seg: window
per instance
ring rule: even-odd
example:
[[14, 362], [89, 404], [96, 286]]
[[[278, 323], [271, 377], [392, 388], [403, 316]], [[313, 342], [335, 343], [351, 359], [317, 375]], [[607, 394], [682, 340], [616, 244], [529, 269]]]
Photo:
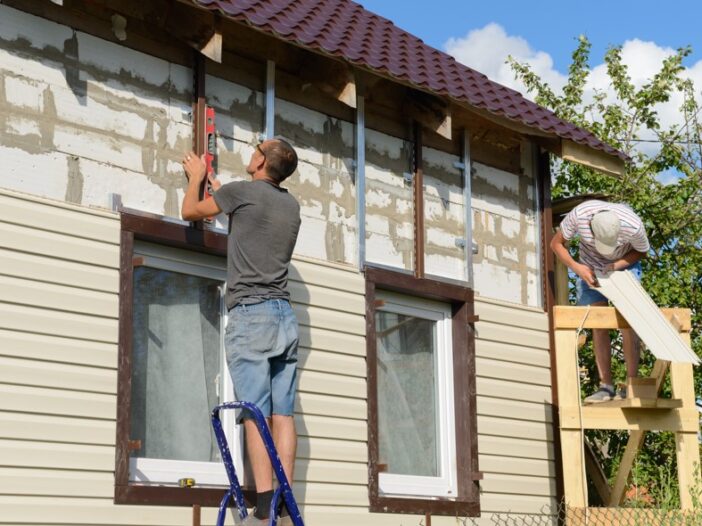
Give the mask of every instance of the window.
[[[225, 363], [223, 339], [227, 318], [223, 297], [226, 274], [226, 235], [211, 231], [199, 231], [178, 223], [153, 218], [122, 214], [117, 440], [115, 483], [115, 502], [119, 503], [217, 506], [228, 482], [210, 423], [210, 411], [220, 402], [234, 399], [232, 382]], [[227, 411], [221, 415], [238, 474], [243, 474], [242, 430], [235, 425], [233, 412]], [[195, 479], [195, 488], [180, 488], [177, 483], [182, 477]]]
[[[223, 259], [148, 243], [137, 243], [134, 252], [138, 262], [133, 273], [132, 341], [130, 439], [140, 446], [131, 450], [129, 480], [145, 483], [176, 484], [180, 478], [190, 477], [200, 484], [228, 484], [219, 451], [210, 423], [209, 412], [220, 402], [233, 399], [233, 389], [224, 359], [223, 336], [226, 319], [223, 297], [226, 276]], [[224, 430], [234, 430], [234, 423], [224, 420]], [[231, 418], [231, 412], [224, 412], [223, 419]], [[227, 442], [236, 443], [230, 435]]]
[[368, 318], [367, 346], [369, 431], [369, 481], [371, 510], [376, 512], [423, 513], [472, 516], [479, 513], [478, 467], [475, 398], [475, 359], [472, 323], [478, 319], [473, 316], [473, 293], [469, 288], [429, 279], [422, 279], [383, 269], [366, 268], [366, 295]]
[[379, 475], [379, 491], [385, 495], [410, 495], [451, 497], [456, 495], [455, 436], [453, 397], [451, 326], [451, 310], [448, 304], [415, 299], [407, 296], [378, 293], [377, 297], [382, 305], [375, 311], [377, 364], [379, 463], [385, 468]]

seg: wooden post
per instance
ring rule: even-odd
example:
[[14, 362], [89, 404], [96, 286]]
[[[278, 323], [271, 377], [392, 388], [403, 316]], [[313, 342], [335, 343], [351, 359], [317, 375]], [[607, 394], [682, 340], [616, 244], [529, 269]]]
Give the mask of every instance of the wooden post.
[[[693, 497], [693, 491], [700, 492], [700, 462], [699, 445], [696, 430], [686, 429], [675, 433], [681, 508], [685, 510], [691, 510], [698, 494]], [[672, 397], [682, 399], [681, 416], [697, 419], [699, 418], [696, 408], [692, 364], [678, 364], [674, 363], [670, 366]], [[683, 340], [690, 346], [690, 333], [686, 331], [681, 333]]]
[[569, 305], [569, 290], [568, 267], [558, 260], [556, 260], [555, 269], [556, 297], [556, 305]]
[[[583, 467], [584, 461], [582, 450], [583, 446], [584, 434], [581, 426], [566, 425], [562, 422], [560, 434], [561, 438], [562, 460], [564, 467], [564, 493], [567, 507], [587, 507], [587, 490]], [[572, 329], [555, 329], [555, 342], [559, 400], [559, 404], [561, 411], [567, 410], [579, 412], [581, 401], [578, 386], [578, 369], [576, 345], [577, 344], [576, 331]]]

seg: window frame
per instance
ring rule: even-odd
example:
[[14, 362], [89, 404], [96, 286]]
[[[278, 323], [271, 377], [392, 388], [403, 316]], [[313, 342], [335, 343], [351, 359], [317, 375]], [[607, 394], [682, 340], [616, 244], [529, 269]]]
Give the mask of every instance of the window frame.
[[[477, 421], [475, 372], [475, 337], [473, 324], [477, 321], [474, 311], [474, 293], [470, 288], [432, 279], [416, 277], [375, 267], [366, 267], [366, 335], [367, 357], [369, 480], [370, 512], [404, 513], [458, 516], [480, 516], [479, 481], [482, 477], [478, 467]], [[385, 496], [380, 493], [379, 484], [378, 402], [377, 395], [377, 345], [375, 319], [378, 295], [378, 290], [394, 292], [413, 297], [429, 299], [449, 304], [451, 308], [455, 431], [457, 492], [455, 498], [404, 496]]]
[[[159, 216], [122, 211], [120, 215], [120, 266], [117, 405], [114, 503], [122, 504], [191, 506], [195, 505], [217, 507], [227, 486], [182, 488], [174, 486], [145, 485], [129, 479], [131, 442], [130, 435], [132, 345], [132, 330], [135, 241], [141, 241], [208, 254], [225, 257], [227, 252], [227, 237], [225, 233], [211, 230], [200, 230], [185, 222], [167, 219]], [[255, 492], [254, 488], [245, 488], [245, 497], [250, 501]]]

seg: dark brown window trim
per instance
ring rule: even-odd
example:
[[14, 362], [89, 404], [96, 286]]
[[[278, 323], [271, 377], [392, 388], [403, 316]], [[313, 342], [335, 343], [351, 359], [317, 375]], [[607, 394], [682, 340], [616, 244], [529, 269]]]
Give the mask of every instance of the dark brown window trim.
[[[378, 268], [367, 267], [365, 271], [366, 283], [366, 316], [369, 470], [369, 496], [371, 512], [381, 512], [462, 516], [480, 516], [478, 451], [475, 371], [474, 294], [471, 289], [435, 280], [415, 277]], [[452, 324], [453, 342], [455, 423], [456, 429], [458, 494], [456, 500], [384, 497], [379, 495], [378, 478], [379, 447], [378, 442], [378, 413], [377, 396], [375, 306], [377, 288], [451, 303], [453, 318]]]
[[[222, 256], [226, 255], [226, 234], [208, 230], [197, 230], [188, 226], [156, 217], [122, 212], [121, 217], [120, 265], [119, 329], [116, 448], [115, 483], [114, 503], [122, 504], [193, 506], [218, 506], [224, 494], [224, 488], [186, 488], [146, 485], [129, 482], [130, 425], [132, 347], [133, 256], [135, 240], [154, 242], [159, 244]], [[254, 492], [244, 492], [249, 499]]]

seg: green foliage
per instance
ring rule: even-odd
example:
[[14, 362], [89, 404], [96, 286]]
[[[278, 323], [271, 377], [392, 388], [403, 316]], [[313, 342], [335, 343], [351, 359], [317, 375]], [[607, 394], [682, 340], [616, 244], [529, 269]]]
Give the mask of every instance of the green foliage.
[[[641, 86], [634, 85], [622, 57], [622, 47], [609, 48], [604, 59], [610, 82], [610, 92], [598, 91], [587, 99], [585, 89], [589, 74], [590, 42], [582, 35], [572, 56], [567, 82], [561, 93], [557, 93], [525, 64], [508, 59], [516, 77], [522, 81], [537, 103], [550, 109], [558, 116], [588, 130], [629, 156], [631, 160], [621, 178], [609, 177], [583, 166], [552, 157], [553, 198], [595, 193], [607, 194], [614, 201], [628, 203], [644, 221], [652, 248], [651, 253], [642, 262], [644, 269], [643, 285], [658, 305], [691, 308], [693, 315], [693, 350], [702, 355], [702, 215], [702, 117], [693, 83], [684, 78], [682, 60], [691, 53], [691, 48], [682, 48], [663, 61], [658, 72]], [[648, 433], [632, 477], [659, 500], [665, 500], [662, 493], [678, 482], [674, 478], [663, 477], [659, 466], [675, 467], [675, 446], [670, 433]], [[627, 439], [627, 433], [590, 432], [589, 436], [597, 445], [605, 471], [614, 477]], [[674, 94], [681, 94], [680, 124], [668, 127], [662, 125], [657, 110], [659, 104], [669, 101]], [[597, 372], [590, 347], [581, 356], [591, 382], [583, 383], [583, 389], [590, 391]], [[624, 374], [620, 343], [614, 343], [613, 373], [623, 379]], [[679, 174], [679, 179], [671, 184], [663, 184], [657, 177], [666, 170]], [[652, 156], [641, 149], [642, 139], [657, 141], [658, 150]], [[642, 372], [649, 372], [654, 359], [646, 352], [642, 361]], [[696, 393], [700, 393], [702, 375], [697, 367], [695, 374]]]

